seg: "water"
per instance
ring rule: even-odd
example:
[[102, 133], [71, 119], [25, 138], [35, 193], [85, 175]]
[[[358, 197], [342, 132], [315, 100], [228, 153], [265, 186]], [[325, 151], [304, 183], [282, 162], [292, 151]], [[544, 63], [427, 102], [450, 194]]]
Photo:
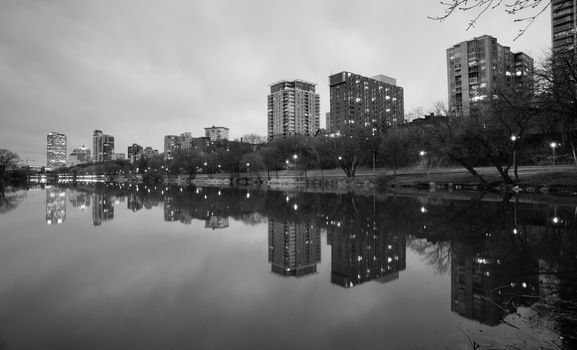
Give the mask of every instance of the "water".
[[573, 349], [577, 347], [577, 236], [575, 203], [536, 202], [530, 198], [472, 194], [468, 197], [455, 194], [384, 195], [372, 196], [235, 189], [101, 185], [60, 188], [51, 186], [17, 190], [9, 188], [0, 209], [0, 349], [296, 349], [474, 349]]

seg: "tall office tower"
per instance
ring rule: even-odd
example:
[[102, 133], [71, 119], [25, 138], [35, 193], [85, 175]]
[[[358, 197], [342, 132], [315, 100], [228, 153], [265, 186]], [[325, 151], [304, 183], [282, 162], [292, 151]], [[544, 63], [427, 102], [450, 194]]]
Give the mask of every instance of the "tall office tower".
[[497, 95], [501, 92], [511, 91], [524, 86], [532, 89], [533, 83], [533, 59], [522, 52], [512, 53], [509, 47], [503, 46], [497, 43], [497, 39], [487, 35], [483, 35], [472, 40], [459, 43], [446, 50], [449, 103], [449, 114], [454, 115], [469, 115], [471, 111], [471, 104], [476, 101], [480, 101]]
[[229, 136], [229, 128], [223, 127], [219, 127], [211, 126], [213, 127], [205, 128], [205, 137], [211, 138], [210, 139], [210, 141], [213, 141], [228, 140]]
[[403, 88], [396, 85], [396, 80], [384, 75], [378, 75], [371, 78], [348, 72], [340, 72], [329, 77], [330, 95], [330, 117], [326, 120], [331, 124], [326, 126], [329, 133], [345, 133], [357, 128], [369, 128], [374, 135], [383, 133], [388, 127], [404, 124], [404, 101]]
[[552, 46], [554, 54], [576, 50], [577, 36], [577, 0], [552, 0], [551, 5], [552, 29]]
[[315, 91], [316, 84], [300, 80], [288, 81], [283, 80], [270, 85], [270, 95], [268, 95], [268, 136], [269, 140], [280, 138], [286, 138], [296, 134], [307, 135], [314, 135], [320, 127], [320, 97]]
[[134, 144], [130, 146], [129, 145], [127, 150], [128, 160], [129, 160], [131, 164], [134, 164], [139, 158], [143, 156], [143, 147], [135, 143]]
[[269, 219], [269, 228], [268, 232], [269, 248], [268, 259], [271, 264], [271, 270], [275, 273], [286, 276], [302, 276], [316, 272], [316, 265], [321, 261], [321, 250], [320, 227], [307, 223], [299, 223], [292, 221]]
[[47, 150], [47, 168], [56, 168], [66, 166], [67, 158], [67, 140], [66, 135], [59, 133], [55, 132], [51, 132], [47, 134], [47, 140], [46, 144]]
[[101, 130], [95, 130], [93, 134], [93, 158], [94, 162], [110, 161], [114, 159], [114, 145], [115, 141], [113, 136], [103, 134]]
[[75, 148], [69, 156], [68, 163], [69, 165], [73, 165], [90, 162], [91, 158], [91, 152], [89, 148], [85, 145], [82, 145], [81, 147]]
[[175, 135], [166, 135], [164, 138], [164, 155], [167, 160], [173, 159], [174, 154], [179, 148], [179, 137]]

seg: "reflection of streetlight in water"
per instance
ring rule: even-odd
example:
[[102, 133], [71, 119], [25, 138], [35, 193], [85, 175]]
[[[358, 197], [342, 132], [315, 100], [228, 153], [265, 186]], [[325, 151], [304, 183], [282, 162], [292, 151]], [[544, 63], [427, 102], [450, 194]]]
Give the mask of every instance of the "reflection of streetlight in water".
[[557, 215], [557, 205], [555, 205], [554, 208], [554, 215], [552, 219], [553, 224], [557, 224], [561, 222], [561, 220]]

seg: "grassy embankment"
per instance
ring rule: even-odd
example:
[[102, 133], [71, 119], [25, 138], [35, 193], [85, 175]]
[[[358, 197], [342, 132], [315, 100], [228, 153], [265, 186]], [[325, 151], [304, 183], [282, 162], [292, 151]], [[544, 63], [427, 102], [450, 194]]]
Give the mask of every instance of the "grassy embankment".
[[[519, 168], [519, 179], [514, 182], [522, 188], [533, 188], [537, 190], [541, 189], [549, 191], [553, 191], [562, 190], [570, 192], [577, 192], [577, 167], [571, 166], [560, 166], [556, 167], [525, 167]], [[395, 176], [387, 172], [387, 184], [392, 187], [412, 187], [418, 184], [425, 184], [429, 183], [442, 184], [480, 185], [479, 179], [466, 172], [453, 169], [430, 169], [430, 172], [422, 171], [401, 173]], [[491, 187], [503, 186], [503, 181], [496, 170], [492, 168], [479, 168], [479, 172]]]

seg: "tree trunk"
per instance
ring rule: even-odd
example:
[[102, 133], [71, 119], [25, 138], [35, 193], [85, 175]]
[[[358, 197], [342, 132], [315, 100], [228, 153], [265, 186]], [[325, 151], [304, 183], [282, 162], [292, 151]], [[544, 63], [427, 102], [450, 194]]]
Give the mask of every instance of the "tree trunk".
[[502, 167], [498, 164], [494, 164], [501, 177], [506, 184], [511, 184], [515, 183], [513, 181], [508, 174], [508, 172], [505, 172]]
[[577, 167], [577, 155], [574, 142], [572, 138], [570, 139], [570, 143], [572, 154], [574, 161], [574, 165], [576, 165]]
[[449, 153], [448, 156], [460, 164], [473, 175], [473, 176], [478, 178], [481, 183], [486, 184], [487, 182], [474, 168], [464, 161], [458, 157], [454, 156], [453, 154]]

